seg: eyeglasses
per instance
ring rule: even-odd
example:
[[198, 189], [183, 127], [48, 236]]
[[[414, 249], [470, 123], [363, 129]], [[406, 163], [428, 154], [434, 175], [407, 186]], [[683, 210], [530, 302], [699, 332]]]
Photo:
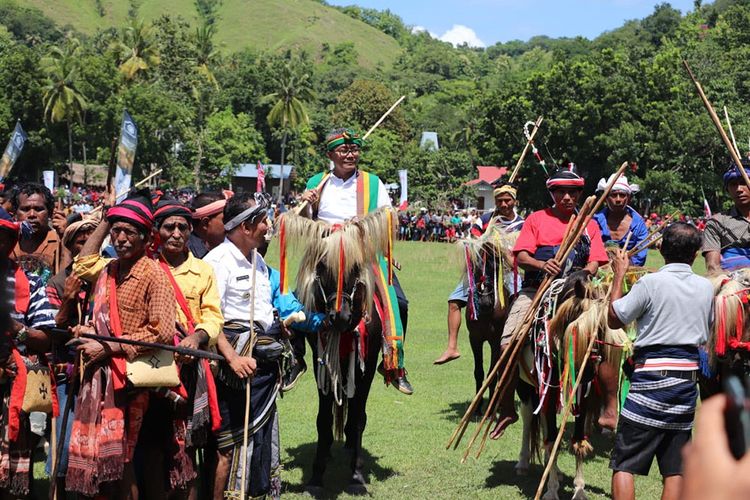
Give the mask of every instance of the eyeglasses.
[[347, 156], [347, 155], [351, 154], [355, 155], [360, 153], [361, 149], [360, 148], [356, 146], [351, 146], [353, 147], [340, 147], [336, 149], [335, 148], [335, 152], [343, 156]]

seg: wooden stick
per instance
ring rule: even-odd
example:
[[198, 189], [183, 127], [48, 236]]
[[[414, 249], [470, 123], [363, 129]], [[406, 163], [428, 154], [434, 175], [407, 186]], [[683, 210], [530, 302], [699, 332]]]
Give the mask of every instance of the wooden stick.
[[736, 150], [730, 141], [713, 107], [704, 92], [701, 85], [692, 72], [686, 60], [683, 60], [683, 64], [695, 86], [704, 105], [722, 140], [729, 151], [731, 157], [747, 186], [750, 187], [750, 179], [745, 171], [740, 158]]
[[724, 106], [723, 109], [725, 117], [727, 123], [727, 127], [729, 131], [732, 143], [738, 155], [742, 155], [737, 145], [736, 141], [731, 122], [729, 116], [728, 111], [726, 106]]
[[[57, 442], [58, 441], [57, 434], [57, 418], [53, 415], [51, 418], [51, 431], [50, 442], [51, 464], [51, 470], [56, 472], [57, 468], [57, 454], [56, 452], [58, 447]], [[57, 489], [53, 487], [51, 500], [57, 500]], [[52, 476], [50, 479], [51, 482], [56, 482], [57, 478]], [[70, 394], [69, 397], [73, 397]]]
[[362, 139], [363, 141], [367, 139], [372, 132], [379, 126], [392, 111], [405, 99], [406, 95], [403, 95], [387, 110], [365, 134]]
[[540, 115], [535, 122], [534, 127], [516, 164], [509, 178], [509, 182], [512, 183], [514, 182], [517, 176], [521, 166], [530, 148], [533, 143], [533, 140], [544, 118]]
[[127, 194], [133, 190], [139, 187], [148, 181], [152, 178], [160, 174], [164, 169], [159, 169], [137, 183], [127, 190], [123, 192], [117, 193], [116, 198]]
[[[541, 479], [535, 495], [535, 500], [539, 500], [552, 467], [555, 463], [555, 458], [565, 431], [565, 427], [571, 411], [574, 398], [570, 397], [566, 402], [561, 424], [555, 441], [553, 447], [550, 452], [548, 462]], [[597, 334], [593, 334], [588, 344], [586, 353], [574, 385], [570, 393], [575, 393], [581, 383], [585, 370], [586, 365], [590, 357], [594, 345], [597, 338]]]
[[[246, 380], [246, 394], [243, 436], [242, 459], [242, 478], [240, 494], [240, 498], [244, 500], [245, 498], [247, 471], [247, 451], [249, 431], [250, 401], [251, 397], [250, 376]], [[251, 253], [252, 261], [252, 273], [250, 302], [250, 323], [251, 333], [249, 341], [250, 343], [250, 352], [252, 353], [257, 337], [255, 332], [254, 323], [255, 299], [256, 273], [256, 268], [257, 252], [254, 248]]]

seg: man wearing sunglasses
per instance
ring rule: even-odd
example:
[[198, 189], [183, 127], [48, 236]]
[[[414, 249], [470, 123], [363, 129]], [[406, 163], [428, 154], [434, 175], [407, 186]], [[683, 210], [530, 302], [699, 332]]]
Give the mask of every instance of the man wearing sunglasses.
[[[642, 216], [633, 208], [629, 205], [633, 194], [639, 192], [639, 187], [635, 184], [629, 184], [627, 179], [623, 174], [615, 183], [606, 199], [606, 206], [593, 216], [601, 229], [602, 239], [606, 245], [614, 244], [625, 250], [630, 250], [636, 247], [649, 237], [649, 231]], [[645, 266], [648, 250], [644, 249], [630, 257], [631, 264], [635, 266]], [[614, 175], [607, 179], [602, 178], [598, 183], [597, 191], [603, 191]], [[627, 248], [623, 247], [628, 240]]]

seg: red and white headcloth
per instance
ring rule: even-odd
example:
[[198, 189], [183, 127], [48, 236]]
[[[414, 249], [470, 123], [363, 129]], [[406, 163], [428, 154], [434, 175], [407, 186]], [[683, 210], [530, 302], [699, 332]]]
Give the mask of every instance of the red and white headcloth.
[[[636, 184], [630, 184], [627, 179], [626, 175], [621, 175], [612, 187], [611, 192], [623, 192], [629, 195], [639, 192], [639, 186]], [[608, 179], [601, 178], [597, 186], [597, 191], [604, 191], [606, 187], [613, 179], [616, 174], [611, 174]]]

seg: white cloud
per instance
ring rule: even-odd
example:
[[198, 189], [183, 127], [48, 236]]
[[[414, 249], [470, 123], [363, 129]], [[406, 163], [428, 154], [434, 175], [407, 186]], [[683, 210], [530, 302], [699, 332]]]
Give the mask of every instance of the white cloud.
[[465, 43], [472, 47], [486, 47], [485, 43], [479, 38], [473, 29], [463, 25], [454, 25], [439, 38], [440, 40], [445, 41], [457, 46]]

